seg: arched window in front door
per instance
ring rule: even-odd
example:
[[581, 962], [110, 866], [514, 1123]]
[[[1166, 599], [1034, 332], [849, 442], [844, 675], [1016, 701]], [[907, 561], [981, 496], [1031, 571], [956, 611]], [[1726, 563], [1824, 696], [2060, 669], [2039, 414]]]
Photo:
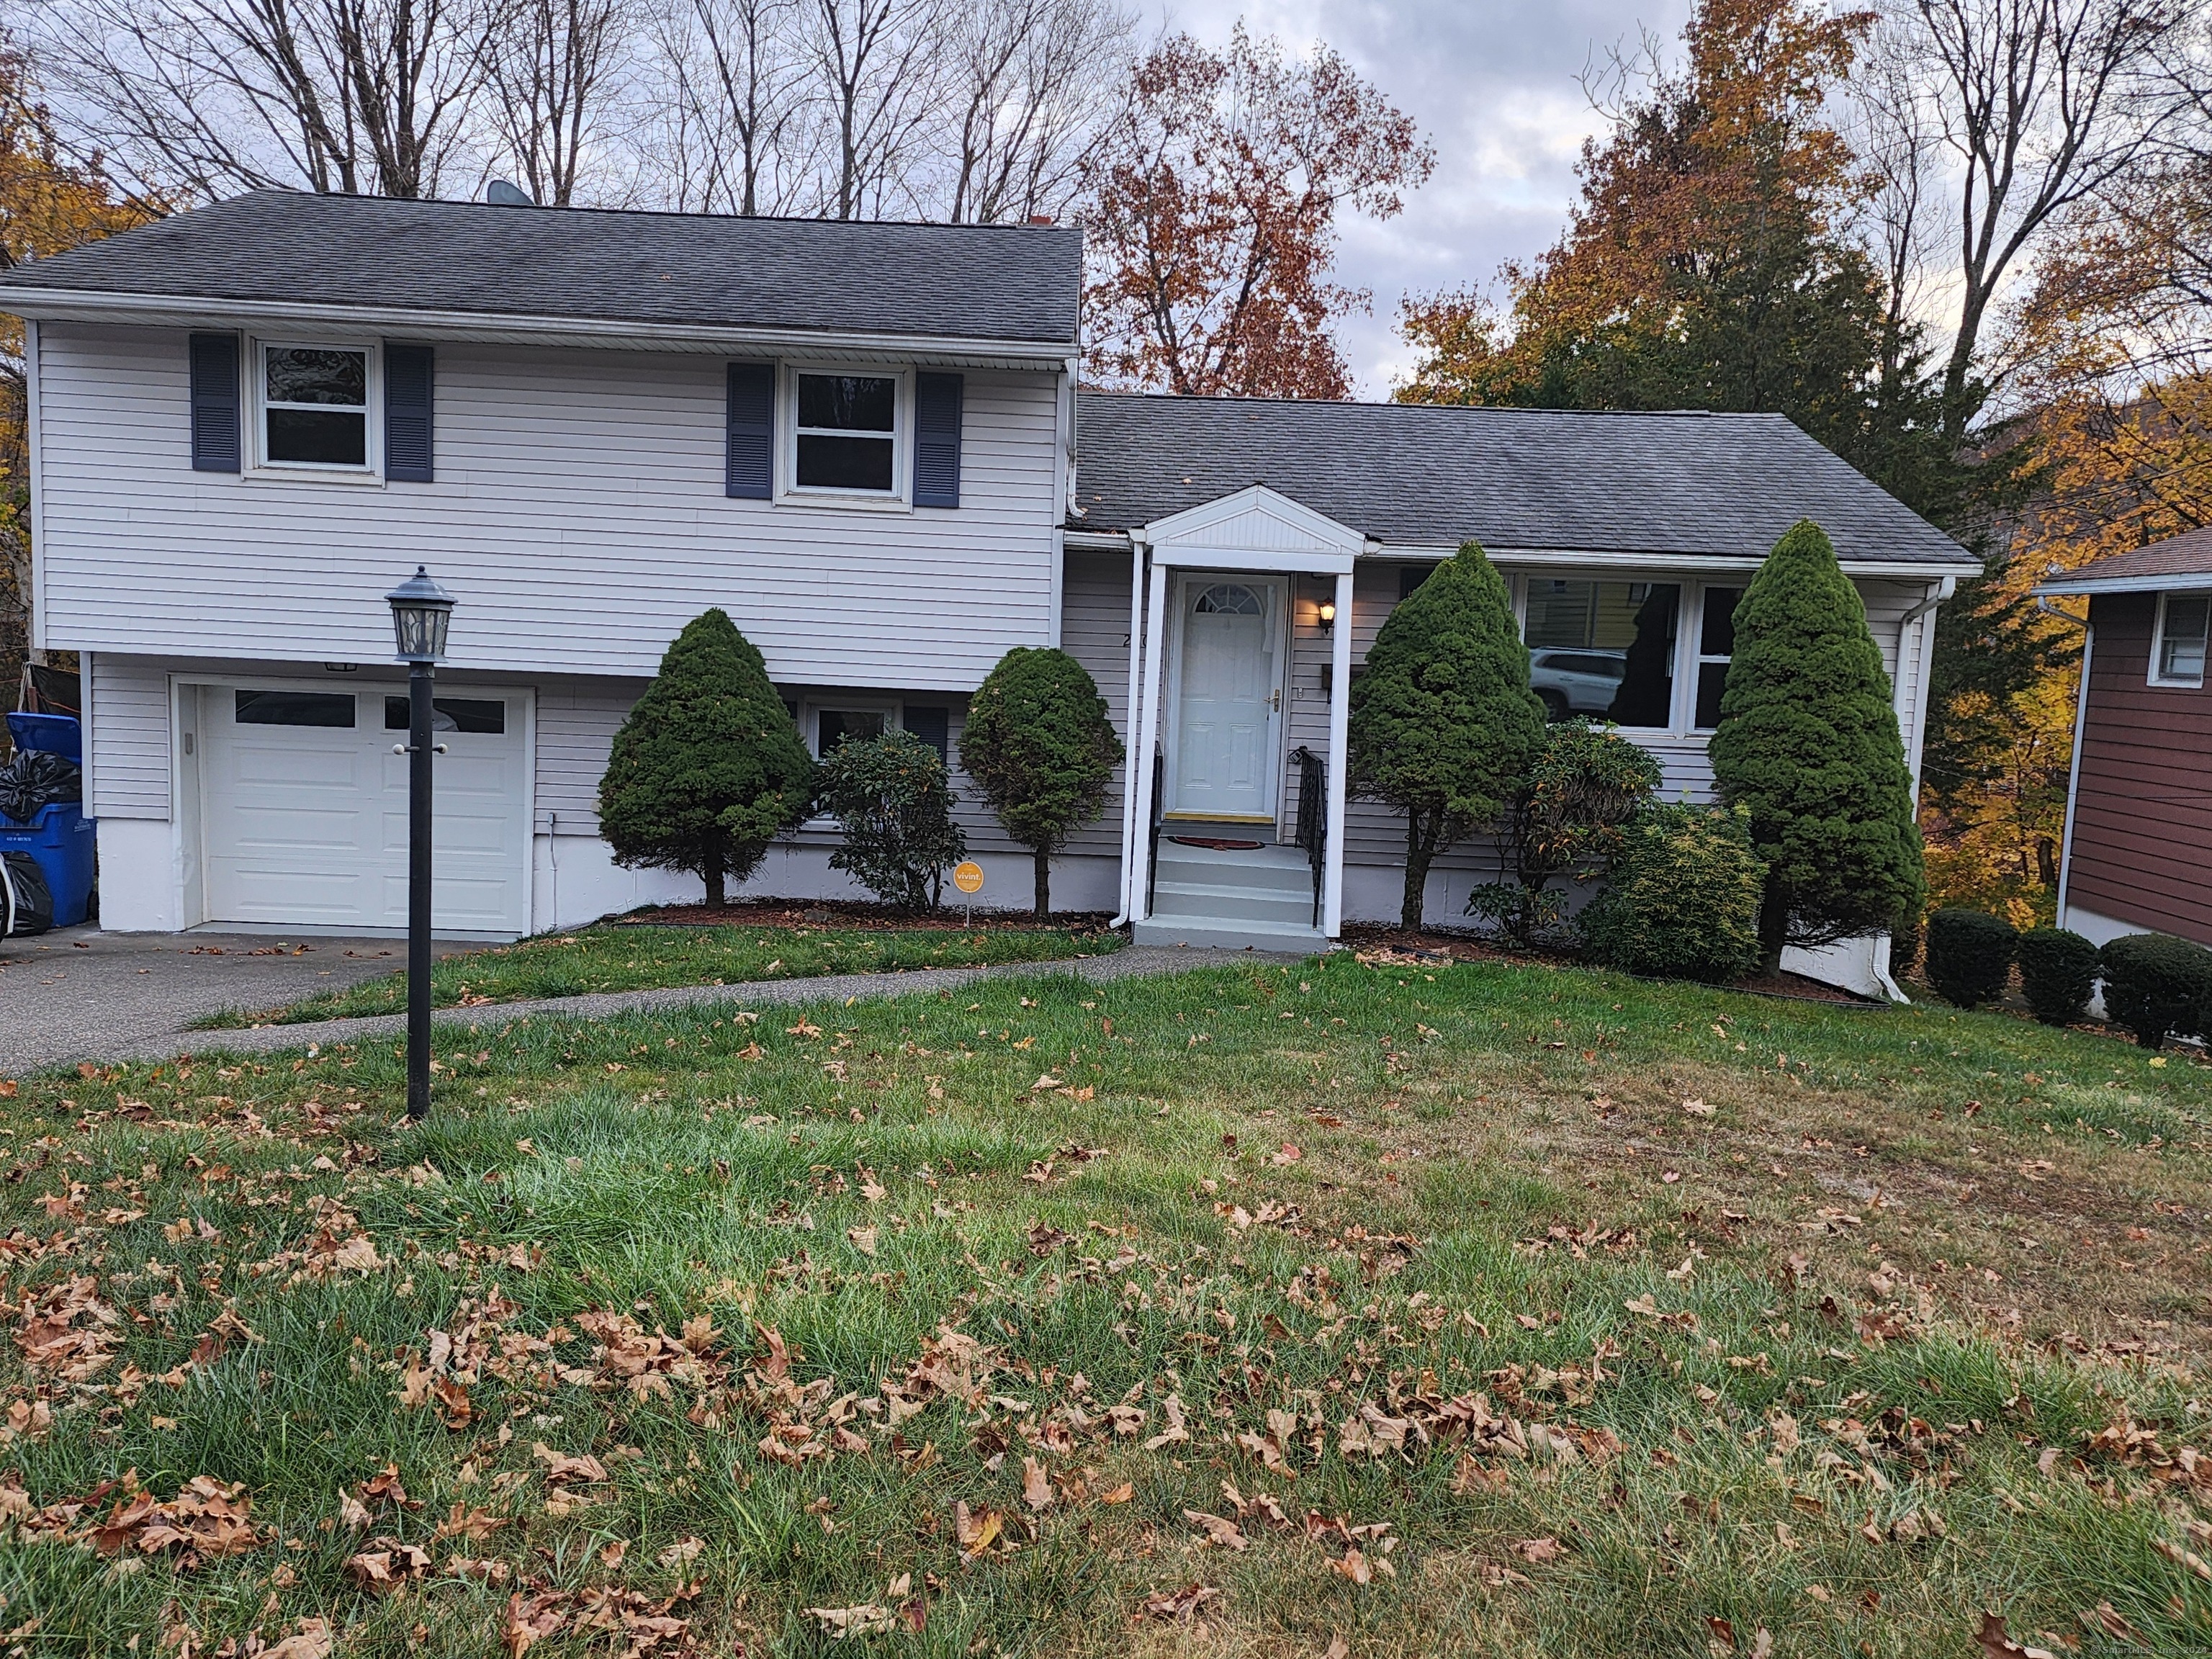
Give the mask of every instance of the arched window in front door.
[[1200, 591], [1194, 605], [1194, 615], [1214, 615], [1261, 616], [1265, 614], [1265, 607], [1259, 595], [1244, 585], [1234, 583], [1218, 583]]

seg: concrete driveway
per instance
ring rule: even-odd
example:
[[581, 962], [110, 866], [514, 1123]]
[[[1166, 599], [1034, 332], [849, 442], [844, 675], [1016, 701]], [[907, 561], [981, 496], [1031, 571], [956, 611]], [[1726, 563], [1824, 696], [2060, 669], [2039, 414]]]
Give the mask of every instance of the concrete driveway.
[[[0, 943], [0, 1078], [84, 1059], [105, 1058], [183, 1031], [198, 1018], [226, 1009], [264, 1010], [403, 968], [405, 944], [400, 939], [195, 932], [178, 934], [115, 933], [87, 926]], [[471, 945], [441, 943], [434, 947], [441, 955]]]

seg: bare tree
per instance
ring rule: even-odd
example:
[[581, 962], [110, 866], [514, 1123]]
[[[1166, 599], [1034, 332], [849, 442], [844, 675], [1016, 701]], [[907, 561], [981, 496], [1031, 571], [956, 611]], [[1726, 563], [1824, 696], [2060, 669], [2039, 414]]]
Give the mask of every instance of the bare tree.
[[653, 158], [659, 167], [660, 199], [684, 210], [775, 214], [792, 209], [806, 160], [799, 127], [804, 100], [794, 36], [800, 0], [667, 0], [651, 19], [653, 60], [642, 80], [648, 94]]
[[209, 197], [269, 185], [410, 198], [434, 195], [441, 175], [464, 153], [471, 106], [483, 84], [495, 16], [480, 0], [75, 0], [46, 16], [40, 47], [52, 79], [120, 161], [159, 186]]
[[633, 0], [513, 0], [489, 58], [488, 112], [504, 160], [510, 161], [539, 204], [563, 208], [574, 203], [588, 154], [597, 148], [611, 115], [637, 21]]
[[2072, 204], [2123, 179], [2139, 162], [2170, 94], [2158, 72], [2160, 47], [2177, 25], [2174, 0], [1887, 0], [1881, 27], [1898, 71], [1872, 84], [1874, 114], [1887, 129], [1888, 143], [1913, 154], [1910, 171], [1893, 173], [1914, 191], [1907, 219], [1917, 222], [1931, 173], [1926, 167], [1928, 138], [1938, 137], [1955, 160], [1942, 212], [1953, 240], [1958, 317], [1942, 377], [1946, 423], [1960, 438], [1972, 413], [1971, 394], [1984, 325], [2008, 281], [2045, 228]]
[[820, 150], [817, 210], [825, 216], [845, 219], [882, 215], [889, 204], [910, 199], [910, 172], [931, 120], [939, 52], [945, 39], [944, 19], [957, 0], [804, 0], [799, 41]]
[[947, 121], [940, 160], [951, 176], [938, 209], [953, 222], [1019, 222], [1039, 213], [1058, 216], [1081, 187], [1083, 173], [1129, 83], [1136, 16], [1109, 0], [989, 0], [950, 19], [941, 104]]

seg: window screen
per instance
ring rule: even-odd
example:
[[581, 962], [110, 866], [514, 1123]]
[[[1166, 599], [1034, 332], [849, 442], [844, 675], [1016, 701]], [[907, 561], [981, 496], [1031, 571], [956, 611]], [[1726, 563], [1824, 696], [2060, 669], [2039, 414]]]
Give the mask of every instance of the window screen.
[[[506, 705], [503, 700], [433, 698], [433, 731], [500, 735], [506, 731]], [[385, 699], [385, 729], [405, 731], [410, 727], [410, 701], [404, 696], [387, 696]]]
[[1582, 718], [1611, 720], [1627, 727], [1664, 727], [1670, 724], [1680, 587], [1677, 584], [1538, 578], [1528, 583], [1526, 641], [1531, 651], [1530, 682], [1553, 720]]
[[796, 483], [800, 487], [889, 494], [894, 489], [897, 380], [884, 376], [807, 374], [797, 375]]
[[2199, 686], [2203, 681], [2207, 653], [2208, 623], [2212, 623], [2212, 595], [2173, 593], [2165, 596], [2158, 655], [2158, 678], [2166, 682]]
[[235, 692], [234, 717], [238, 724], [352, 729], [356, 725], [356, 698], [350, 694], [240, 690]]
[[363, 350], [269, 346], [263, 348], [264, 381], [264, 457], [271, 463], [354, 466], [367, 465], [368, 354]]

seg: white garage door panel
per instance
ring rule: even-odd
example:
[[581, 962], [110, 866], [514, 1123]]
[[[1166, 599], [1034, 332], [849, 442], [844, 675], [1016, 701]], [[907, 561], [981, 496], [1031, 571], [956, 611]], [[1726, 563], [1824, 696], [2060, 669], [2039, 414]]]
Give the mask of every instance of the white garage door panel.
[[[206, 688], [201, 717], [204, 868], [210, 921], [392, 929], [406, 925], [408, 823], [406, 757], [391, 752], [406, 734], [386, 729], [383, 692], [354, 694], [356, 726], [258, 725], [237, 720], [237, 687]], [[434, 925], [443, 931], [519, 933], [526, 930], [528, 823], [524, 698], [441, 689], [441, 695], [505, 702], [504, 732], [439, 731], [448, 752], [434, 760]]]

